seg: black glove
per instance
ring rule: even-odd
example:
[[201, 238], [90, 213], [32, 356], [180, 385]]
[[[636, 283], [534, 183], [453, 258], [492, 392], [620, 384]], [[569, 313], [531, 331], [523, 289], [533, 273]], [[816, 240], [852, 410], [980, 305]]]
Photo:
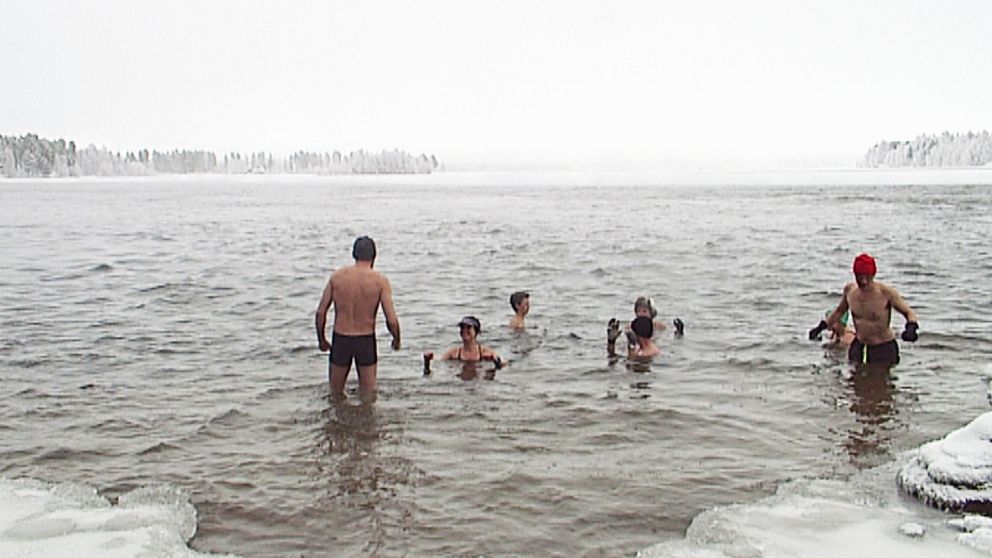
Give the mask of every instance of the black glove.
[[609, 320], [607, 332], [607, 336], [608, 344], [614, 344], [616, 340], [621, 334], [620, 323], [615, 317]]
[[637, 335], [631, 330], [626, 330], [625, 332], [627, 339], [629, 348], [633, 348], [637, 346]]
[[902, 340], [908, 342], [914, 342], [918, 340], [918, 335], [917, 331], [920, 325], [917, 322], [909, 321], [905, 324], [905, 328], [901, 335]]
[[424, 365], [423, 372], [424, 375], [430, 375], [431, 373], [430, 363], [434, 356], [432, 352], [425, 352], [423, 355], [423, 361]]
[[820, 334], [829, 327], [825, 321], [826, 320], [821, 320], [817, 326], [809, 331], [809, 340], [813, 341], [820, 339]]
[[497, 356], [493, 358], [493, 361], [495, 366], [494, 370], [498, 370], [502, 368], [503, 363], [501, 359]]
[[675, 336], [680, 337], [684, 335], [684, 322], [679, 318], [675, 318], [673, 322], [675, 329]]

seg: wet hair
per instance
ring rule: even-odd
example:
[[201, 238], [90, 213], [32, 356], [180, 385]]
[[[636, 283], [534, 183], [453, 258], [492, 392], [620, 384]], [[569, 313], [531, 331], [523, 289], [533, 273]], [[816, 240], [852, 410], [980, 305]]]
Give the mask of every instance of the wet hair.
[[654, 327], [653, 322], [650, 318], [642, 316], [634, 319], [631, 323], [631, 330], [640, 337], [649, 338], [652, 336]]
[[652, 319], [654, 319], [657, 315], [657, 311], [651, 298], [643, 296], [636, 298], [634, 305], [634, 309], [635, 313], [642, 308], [648, 310]]
[[511, 307], [515, 312], [523, 301], [523, 300], [529, 298], [529, 293], [524, 291], [518, 291], [510, 295], [509, 302]]
[[373, 261], [376, 256], [376, 247], [374, 242], [369, 236], [361, 236], [355, 240], [352, 253], [353, 257], [356, 261]]
[[476, 317], [472, 316], [465, 316], [460, 320], [458, 324], [459, 328], [464, 327], [472, 327], [475, 331], [477, 336], [481, 331], [481, 323]]

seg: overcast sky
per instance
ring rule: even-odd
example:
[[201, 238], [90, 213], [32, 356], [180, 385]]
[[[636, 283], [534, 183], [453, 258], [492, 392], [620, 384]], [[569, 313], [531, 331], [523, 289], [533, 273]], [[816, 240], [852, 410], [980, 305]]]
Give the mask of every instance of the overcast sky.
[[910, 139], [921, 133], [992, 129], [992, 1], [840, 1], [806, 2], [464, 1], [96, 1], [0, 0], [0, 134], [37, 133], [120, 150], [176, 147], [247, 151], [392, 149], [432, 153], [449, 163], [645, 164], [852, 161], [879, 139]]

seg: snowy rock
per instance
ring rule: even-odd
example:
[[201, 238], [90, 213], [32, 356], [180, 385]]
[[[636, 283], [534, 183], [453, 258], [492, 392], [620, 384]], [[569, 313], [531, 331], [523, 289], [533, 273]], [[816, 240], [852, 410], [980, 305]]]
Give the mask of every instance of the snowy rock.
[[918, 538], [923, 537], [926, 532], [926, 528], [922, 524], [911, 522], [901, 524], [899, 529], [902, 534], [909, 537]]
[[945, 438], [925, 444], [919, 448], [897, 474], [897, 483], [906, 492], [937, 508], [957, 512], [992, 514], [992, 412], [981, 415], [965, 427], [948, 434]]

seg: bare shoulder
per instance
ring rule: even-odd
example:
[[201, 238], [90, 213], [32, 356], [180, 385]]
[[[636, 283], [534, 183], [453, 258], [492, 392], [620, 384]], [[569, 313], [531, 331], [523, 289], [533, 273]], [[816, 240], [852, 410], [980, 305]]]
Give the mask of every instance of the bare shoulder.
[[857, 288], [857, 284], [854, 282], [848, 282], [844, 287], [843, 292], [845, 296], [851, 293], [852, 291], [853, 290]]
[[886, 296], [890, 298], [895, 297], [899, 297], [900, 296], [897, 290], [893, 287], [889, 285], [882, 283], [875, 282], [879, 288]]
[[339, 268], [332, 271], [330, 276], [329, 281], [334, 282], [332, 281], [340, 280], [341, 277], [346, 274], [347, 268]]

